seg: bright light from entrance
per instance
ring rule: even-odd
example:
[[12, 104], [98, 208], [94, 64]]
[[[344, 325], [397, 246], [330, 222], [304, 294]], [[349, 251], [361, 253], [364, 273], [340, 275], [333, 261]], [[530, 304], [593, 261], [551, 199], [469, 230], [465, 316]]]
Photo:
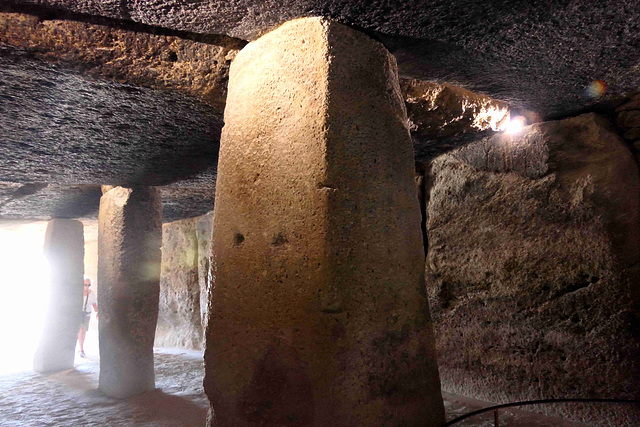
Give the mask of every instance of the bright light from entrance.
[[511, 118], [509, 122], [506, 127], [505, 132], [509, 134], [514, 134], [519, 133], [523, 129], [526, 124], [526, 120], [524, 117], [520, 116], [516, 116], [516, 117]]
[[48, 298], [49, 282], [49, 266], [42, 252], [46, 223], [35, 223], [26, 225], [0, 228], [0, 346], [4, 349], [0, 353], [0, 373], [14, 372], [32, 369], [33, 357], [42, 331]]

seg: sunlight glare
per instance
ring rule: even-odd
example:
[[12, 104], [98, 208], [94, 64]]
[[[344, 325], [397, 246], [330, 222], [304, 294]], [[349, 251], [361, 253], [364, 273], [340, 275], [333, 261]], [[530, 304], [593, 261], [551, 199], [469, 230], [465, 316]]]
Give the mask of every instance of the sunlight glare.
[[46, 223], [34, 223], [0, 230], [0, 341], [4, 350], [0, 353], [0, 373], [15, 372], [32, 369], [33, 358], [43, 327], [49, 293], [49, 266], [43, 254], [43, 245]]
[[506, 127], [505, 132], [509, 134], [515, 134], [520, 132], [524, 128], [526, 124], [526, 119], [521, 116], [517, 116], [510, 119]]

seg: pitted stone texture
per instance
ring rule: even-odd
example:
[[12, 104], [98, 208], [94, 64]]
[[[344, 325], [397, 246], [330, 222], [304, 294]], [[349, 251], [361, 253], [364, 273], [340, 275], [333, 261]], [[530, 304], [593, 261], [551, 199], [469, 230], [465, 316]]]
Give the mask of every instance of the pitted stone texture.
[[96, 79], [35, 58], [22, 51], [0, 46], [0, 98], [2, 105], [0, 126], [0, 180], [21, 183], [42, 183], [62, 185], [114, 184], [119, 185], [165, 185], [206, 172], [217, 159], [219, 133], [222, 126], [221, 117], [212, 106], [199, 99], [174, 91], [163, 91]]
[[347, 0], [285, 0], [277, 1], [234, 0], [222, 2], [215, 0], [124, 1], [117, 0], [10, 0], [23, 5], [49, 6], [82, 13], [139, 22], [165, 28], [171, 28], [209, 34], [225, 34], [249, 40], [288, 20], [304, 16], [324, 16], [374, 32], [397, 58], [402, 75], [427, 80], [447, 81], [539, 113], [544, 117], [551, 115], [567, 115], [597, 101], [585, 94], [585, 88], [596, 78], [608, 82], [606, 96], [624, 95], [640, 86], [640, 74], [637, 69], [640, 13], [636, 0], [613, 0], [595, 3], [591, 0], [518, 2], [493, 1], [475, 2], [459, 0], [431, 0], [427, 2], [371, 2]]
[[95, 185], [65, 185], [33, 183], [23, 185], [5, 182], [0, 182], [0, 219], [15, 219], [48, 220], [52, 218], [71, 218], [87, 220], [96, 220], [99, 202], [101, 196], [100, 187]]
[[412, 79], [401, 79], [401, 88], [405, 96], [407, 107], [407, 113], [410, 120], [414, 138], [421, 140], [432, 140], [449, 137], [464, 132], [490, 130], [497, 131], [504, 130], [510, 117], [509, 106], [504, 102], [492, 99], [449, 84], [440, 84]]
[[212, 281], [210, 268], [211, 250], [210, 246], [213, 221], [212, 213], [202, 216], [174, 222], [163, 225], [162, 267], [161, 271], [159, 315], [156, 333], [155, 345], [193, 349], [203, 349], [204, 330], [206, 324], [208, 308], [208, 296]]
[[[60, 218], [71, 218], [92, 221], [96, 221], [100, 199], [105, 187], [111, 188], [115, 186], [102, 186], [94, 185], [65, 185], [34, 183], [22, 184], [0, 181], [0, 219], [11, 220], [17, 219], [38, 220], [48, 220], [53, 217]], [[211, 211], [214, 205], [215, 176], [200, 175], [200, 179], [182, 181], [168, 186], [158, 187], [162, 197], [163, 211], [163, 220], [169, 222], [198, 216]], [[69, 165], [70, 169], [75, 166]]]
[[[629, 149], [601, 116], [588, 114], [573, 118], [531, 126], [518, 135], [492, 137], [435, 159], [431, 165], [427, 229], [428, 235], [427, 282], [436, 333], [443, 390], [496, 402], [565, 397], [640, 398], [639, 305], [640, 297], [637, 282], [640, 257], [639, 214], [640, 181], [638, 168]], [[606, 419], [612, 425], [637, 425], [640, 413], [628, 408], [586, 408], [564, 405], [553, 410], [591, 425]]]
[[636, 154], [640, 159], [640, 93], [637, 93], [616, 109], [616, 123], [621, 129], [624, 138], [630, 142]]
[[203, 335], [200, 311], [200, 295], [198, 265], [198, 245], [195, 226], [196, 219], [188, 219], [163, 225], [162, 263], [160, 281], [159, 311], [155, 342], [156, 346], [185, 348], [190, 349], [202, 349]]
[[74, 367], [74, 356], [77, 337], [82, 317], [82, 297], [84, 266], [84, 246], [83, 225], [80, 221], [61, 219], [54, 219], [48, 223], [45, 235], [44, 252], [50, 267], [50, 276], [49, 301], [45, 321], [45, 326], [34, 359], [34, 370], [38, 372], [44, 372], [68, 369]]
[[216, 172], [214, 168], [210, 174], [203, 174], [191, 180], [181, 181], [175, 183], [168, 186], [159, 187], [162, 196], [163, 208], [163, 220], [167, 222], [179, 219], [186, 219], [201, 216], [214, 209]]
[[139, 187], [129, 188], [115, 187], [103, 195], [100, 201], [98, 244], [98, 281], [100, 288], [98, 303], [100, 310], [99, 335], [100, 351], [100, 368], [99, 389], [109, 397], [123, 398], [154, 388], [153, 344], [158, 312], [162, 233], [161, 202], [158, 190], [150, 187]]
[[423, 285], [423, 251], [419, 228], [420, 214], [413, 180], [414, 164], [404, 105], [397, 79], [395, 62], [382, 45], [340, 24], [316, 18], [292, 21], [245, 47], [231, 66], [229, 93], [222, 139], [212, 242], [213, 284], [205, 354], [205, 390], [211, 402], [211, 426], [291, 425], [348, 426], [441, 425], [444, 419], [430, 320]]
[[75, 21], [41, 19], [36, 16], [17, 13], [0, 13], [0, 44], [24, 50], [47, 62], [60, 63], [92, 76], [158, 89], [177, 89], [203, 98], [211, 104], [222, 108], [225, 104], [229, 64], [246, 42], [225, 37], [216, 37], [209, 44], [171, 36], [158, 35]]

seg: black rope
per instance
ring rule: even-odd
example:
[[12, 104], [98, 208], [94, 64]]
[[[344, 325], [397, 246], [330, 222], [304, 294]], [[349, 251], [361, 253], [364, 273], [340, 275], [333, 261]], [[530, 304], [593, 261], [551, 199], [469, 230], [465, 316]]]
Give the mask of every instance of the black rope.
[[610, 399], [598, 399], [576, 398], [567, 398], [563, 399], [549, 399], [525, 401], [508, 403], [489, 407], [474, 411], [461, 416], [445, 423], [442, 427], [449, 427], [463, 420], [485, 412], [488, 412], [503, 408], [519, 406], [554, 403], [617, 403], [640, 404], [640, 400]]

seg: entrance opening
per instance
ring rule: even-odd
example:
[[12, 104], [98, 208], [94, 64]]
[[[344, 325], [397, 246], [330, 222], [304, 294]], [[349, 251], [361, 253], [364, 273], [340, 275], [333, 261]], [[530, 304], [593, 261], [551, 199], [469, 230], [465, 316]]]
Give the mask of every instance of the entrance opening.
[[43, 254], [43, 244], [47, 222], [35, 222], [34, 223], [4, 224], [0, 229], [0, 344], [4, 350], [0, 354], [0, 374], [23, 371], [32, 369], [33, 358], [43, 329], [49, 295], [49, 265]]

